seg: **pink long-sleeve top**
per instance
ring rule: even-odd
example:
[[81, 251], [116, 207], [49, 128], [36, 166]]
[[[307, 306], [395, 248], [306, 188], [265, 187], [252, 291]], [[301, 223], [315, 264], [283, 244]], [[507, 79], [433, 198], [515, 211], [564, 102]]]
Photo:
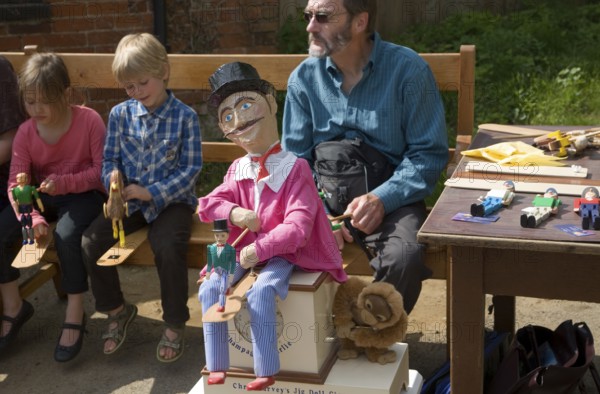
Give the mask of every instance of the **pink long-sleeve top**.
[[[104, 142], [106, 130], [103, 120], [97, 112], [90, 108], [72, 105], [72, 123], [65, 134], [54, 144], [48, 144], [39, 136], [35, 120], [30, 119], [21, 124], [13, 142], [13, 148], [10, 170], [8, 190], [16, 186], [16, 174], [23, 172], [30, 174], [30, 183], [37, 186], [44, 180], [54, 180], [56, 188], [56, 193], [60, 195], [96, 190], [106, 193], [100, 178]], [[47, 221], [35, 210], [32, 214], [33, 226]], [[9, 192], [9, 197], [13, 203], [12, 196]]]
[[[337, 282], [344, 282], [348, 277], [343, 269], [341, 255], [322, 204], [317, 192], [309, 165], [304, 159], [298, 159], [292, 154], [285, 151], [269, 156], [265, 165], [271, 170], [269, 176], [255, 183], [258, 164], [251, 161], [249, 156], [245, 156], [233, 162], [224, 178], [224, 182], [205, 197], [199, 199], [199, 216], [201, 221], [208, 222], [225, 218], [229, 221], [229, 216], [232, 209], [238, 206], [256, 211], [262, 226], [257, 233], [249, 232], [239, 243], [236, 248], [239, 261], [239, 251], [249, 244], [254, 243], [259, 261], [264, 262], [275, 256], [281, 257], [309, 272], [324, 271], [330, 273]], [[229, 244], [244, 231], [230, 222]]]

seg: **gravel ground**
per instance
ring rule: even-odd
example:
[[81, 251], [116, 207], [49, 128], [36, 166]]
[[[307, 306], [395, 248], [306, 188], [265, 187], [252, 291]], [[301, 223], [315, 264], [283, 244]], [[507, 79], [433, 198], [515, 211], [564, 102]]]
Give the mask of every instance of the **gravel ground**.
[[[65, 303], [57, 298], [52, 284], [47, 283], [28, 299], [35, 307], [35, 315], [22, 329], [17, 343], [0, 357], [0, 393], [43, 393], [47, 394], [92, 393], [187, 393], [199, 379], [204, 360], [200, 312], [195, 281], [198, 270], [190, 270], [190, 296], [188, 304], [193, 316], [186, 330], [185, 354], [174, 364], [164, 364], [157, 361], [155, 354], [162, 330], [161, 311], [155, 270], [151, 267], [122, 266], [121, 273], [125, 297], [138, 305], [139, 315], [132, 324], [126, 343], [112, 356], [103, 356], [101, 336], [104, 325], [104, 316], [95, 312], [91, 293], [86, 297], [86, 310], [90, 316], [83, 348], [79, 356], [70, 363], [60, 364], [53, 361], [53, 354], [63, 317]], [[421, 297], [409, 318], [409, 329], [407, 340], [409, 347], [410, 367], [427, 377], [446, 360], [446, 281], [430, 280], [425, 282]], [[600, 305], [587, 303], [517, 298], [517, 325], [522, 326], [531, 323], [553, 328], [566, 319], [587, 322], [593, 333], [600, 337]], [[488, 315], [486, 324], [491, 328], [492, 320]], [[596, 356], [596, 364], [600, 366], [600, 359]]]

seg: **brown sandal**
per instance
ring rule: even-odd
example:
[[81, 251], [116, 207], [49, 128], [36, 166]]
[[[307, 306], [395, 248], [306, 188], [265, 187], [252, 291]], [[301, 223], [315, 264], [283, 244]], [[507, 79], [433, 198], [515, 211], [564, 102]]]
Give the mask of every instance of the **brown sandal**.
[[[175, 328], [171, 326], [167, 325], [163, 333], [160, 341], [157, 347], [156, 354], [157, 359], [161, 362], [168, 363], [173, 362], [177, 360], [183, 355], [184, 347], [184, 328]], [[167, 359], [161, 356], [160, 353], [161, 348], [166, 348], [164, 347], [172, 348], [175, 352], [175, 356], [171, 358]], [[167, 328], [177, 334], [176, 338], [172, 340], [167, 337], [166, 332]]]
[[[109, 351], [104, 350], [104, 354], [111, 354], [117, 351], [123, 343], [126, 337], [128, 327], [137, 314], [138, 309], [135, 305], [129, 304], [125, 304], [123, 310], [117, 314], [112, 316], [110, 314], [107, 319], [108, 327], [107, 331], [102, 335], [102, 339], [107, 340], [111, 340], [116, 343], [116, 347]], [[117, 322], [117, 326], [111, 329], [110, 325], [115, 322]]]

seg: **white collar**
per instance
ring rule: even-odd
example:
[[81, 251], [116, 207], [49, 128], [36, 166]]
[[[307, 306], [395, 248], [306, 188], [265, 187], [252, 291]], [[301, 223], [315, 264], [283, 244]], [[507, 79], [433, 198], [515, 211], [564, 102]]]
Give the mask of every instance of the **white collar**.
[[[282, 151], [277, 153], [272, 154], [267, 157], [265, 164], [270, 173], [269, 176], [264, 178], [257, 182], [260, 189], [266, 184], [270, 189], [276, 193], [278, 192], [287, 178], [297, 158], [296, 156], [288, 152]], [[259, 166], [257, 162], [253, 162], [248, 154], [238, 161], [235, 171], [235, 181], [240, 181], [246, 179], [256, 180]]]

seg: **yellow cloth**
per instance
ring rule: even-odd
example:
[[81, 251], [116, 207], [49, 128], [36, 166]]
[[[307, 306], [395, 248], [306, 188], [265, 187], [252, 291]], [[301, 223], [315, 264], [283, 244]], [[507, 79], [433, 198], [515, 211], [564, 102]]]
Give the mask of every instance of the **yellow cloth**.
[[505, 142], [496, 144], [483, 148], [468, 150], [461, 152], [464, 156], [483, 158], [504, 166], [527, 166], [531, 165], [548, 166], [564, 166], [565, 164], [561, 162], [562, 158], [545, 155], [542, 150], [520, 141], [514, 141], [512, 142]]

